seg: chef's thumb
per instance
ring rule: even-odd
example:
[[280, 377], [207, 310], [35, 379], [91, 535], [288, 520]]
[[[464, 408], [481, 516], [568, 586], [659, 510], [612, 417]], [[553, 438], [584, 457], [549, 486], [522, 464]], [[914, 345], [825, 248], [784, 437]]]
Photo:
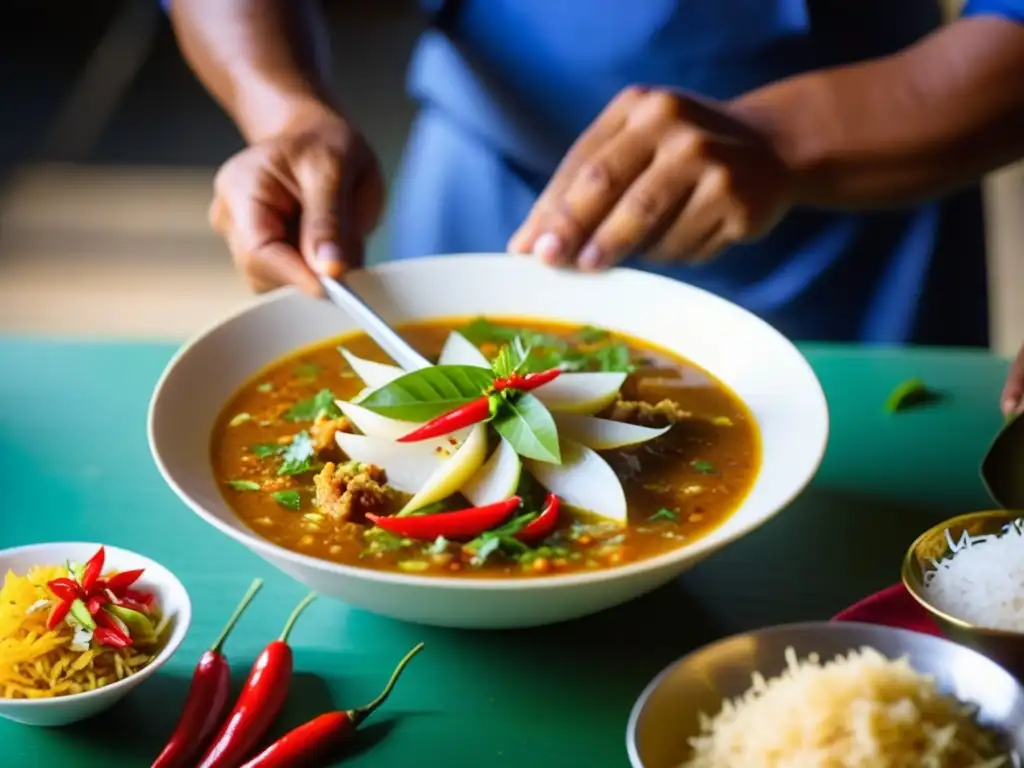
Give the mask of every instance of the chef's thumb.
[[300, 180], [301, 211], [299, 239], [300, 249], [304, 259], [315, 272], [328, 277], [340, 277], [348, 267], [360, 263], [362, 247], [361, 238], [353, 236], [347, 216], [351, 208], [348, 199], [351, 190], [338, 174], [311, 174], [304, 180]]
[[1000, 405], [1004, 416], [1009, 417], [1020, 412], [1024, 403], [1024, 348], [1023, 346], [1017, 356], [1011, 364], [1006, 382], [1001, 395]]

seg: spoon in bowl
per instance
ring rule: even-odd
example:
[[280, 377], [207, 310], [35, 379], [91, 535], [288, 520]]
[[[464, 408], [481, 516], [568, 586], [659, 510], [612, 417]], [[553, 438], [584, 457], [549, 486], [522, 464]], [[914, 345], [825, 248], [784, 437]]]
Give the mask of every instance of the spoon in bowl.
[[386, 322], [341, 280], [323, 277], [319, 278], [329, 300], [352, 317], [363, 331], [367, 333], [398, 366], [407, 371], [419, 370], [433, 365], [410, 345]]

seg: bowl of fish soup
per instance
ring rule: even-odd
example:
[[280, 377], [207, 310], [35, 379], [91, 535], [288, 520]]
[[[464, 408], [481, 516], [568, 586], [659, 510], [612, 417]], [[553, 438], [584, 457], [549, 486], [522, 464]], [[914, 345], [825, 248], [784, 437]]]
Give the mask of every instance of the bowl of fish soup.
[[[149, 407], [149, 439], [154, 458], [168, 485], [202, 518], [311, 588], [359, 607], [403, 620], [443, 626], [490, 628], [540, 625], [587, 615], [644, 594], [766, 522], [804, 488], [819, 466], [829, 434], [827, 404], [815, 374], [794, 346], [767, 324], [731, 303], [682, 283], [623, 268], [595, 276], [550, 270], [527, 259], [484, 254], [432, 258], [386, 265], [350, 275], [352, 287], [436, 366], [417, 372], [400, 372], [337, 308], [282, 289], [190, 341], [170, 362]], [[495, 403], [490, 421], [468, 422], [447, 434], [409, 443], [409, 430], [418, 429], [473, 390]], [[541, 540], [525, 535], [551, 516]], [[480, 513], [501, 521], [481, 532]], [[552, 497], [561, 504], [553, 518], [546, 504]], [[509, 509], [485, 509], [512, 499]]]

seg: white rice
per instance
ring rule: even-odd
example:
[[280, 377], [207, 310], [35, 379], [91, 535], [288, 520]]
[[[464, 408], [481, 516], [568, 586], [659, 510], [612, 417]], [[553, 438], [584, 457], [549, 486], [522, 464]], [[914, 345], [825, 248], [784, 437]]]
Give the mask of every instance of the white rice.
[[955, 542], [947, 529], [946, 536], [951, 555], [939, 561], [933, 561], [934, 569], [924, 574], [924, 588], [927, 598], [934, 607], [951, 616], [978, 626], [1009, 631], [1024, 632], [1024, 534], [1022, 521], [1018, 520], [1006, 526], [1001, 534], [971, 536], [965, 533]]
[[863, 648], [822, 665], [816, 655], [799, 662], [792, 648], [786, 650], [787, 669], [779, 677], [768, 680], [755, 672], [752, 688], [739, 699], [724, 702], [721, 712], [710, 718], [701, 713], [701, 735], [691, 739], [692, 757], [680, 768], [994, 768], [1008, 765], [1009, 757], [999, 748], [994, 735], [977, 725], [974, 709], [939, 691], [933, 679], [914, 670], [905, 659], [891, 660], [871, 648]]

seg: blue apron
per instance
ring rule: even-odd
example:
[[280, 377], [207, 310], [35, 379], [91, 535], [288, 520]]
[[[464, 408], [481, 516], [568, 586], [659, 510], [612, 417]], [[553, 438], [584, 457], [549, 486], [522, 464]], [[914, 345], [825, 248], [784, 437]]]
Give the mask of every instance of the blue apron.
[[[518, 0], [436, 1], [429, 4], [440, 20], [419, 40], [410, 70], [409, 89], [421, 105], [392, 194], [390, 231], [392, 258], [403, 259], [438, 253], [502, 250], [571, 143], [620, 89], [632, 83], [661, 84], [724, 100], [796, 73], [893, 53], [933, 30], [941, 22], [936, 0]], [[988, 344], [987, 286], [980, 192], [975, 188], [950, 198], [913, 207], [869, 213], [848, 213], [808, 208], [793, 211], [770, 235], [758, 242], [736, 246], [707, 266], [628, 264], [704, 287], [756, 312], [792, 338], [873, 343]]]

